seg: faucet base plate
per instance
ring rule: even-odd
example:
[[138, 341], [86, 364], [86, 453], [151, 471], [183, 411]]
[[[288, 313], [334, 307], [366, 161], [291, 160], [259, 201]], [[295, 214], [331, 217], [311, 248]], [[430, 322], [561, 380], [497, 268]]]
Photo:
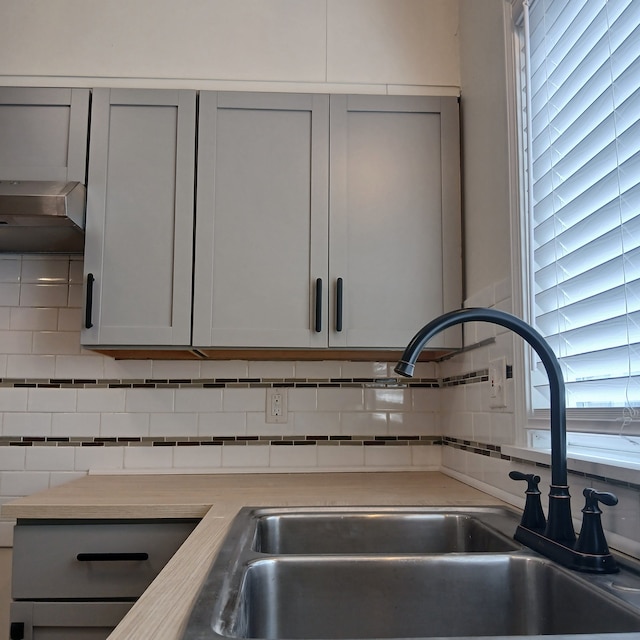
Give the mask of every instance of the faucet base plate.
[[615, 559], [610, 553], [604, 554], [590, 554], [581, 552], [549, 539], [544, 534], [518, 525], [514, 539], [544, 556], [567, 568], [579, 571], [593, 573], [616, 573], [619, 569]]

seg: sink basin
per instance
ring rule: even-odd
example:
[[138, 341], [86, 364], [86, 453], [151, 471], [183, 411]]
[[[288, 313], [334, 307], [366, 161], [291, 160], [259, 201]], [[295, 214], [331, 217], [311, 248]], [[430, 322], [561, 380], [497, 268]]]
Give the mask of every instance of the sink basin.
[[544, 559], [511, 555], [497, 555], [492, 557], [432, 556], [386, 559], [382, 562], [369, 557], [320, 559], [289, 557], [254, 561], [246, 567], [238, 594], [228, 618], [218, 618], [215, 631], [222, 636], [237, 638], [336, 639], [458, 637], [625, 632], [640, 632], [640, 613], [634, 612], [603, 594], [594, 595], [588, 585]]
[[443, 553], [460, 552], [471, 553], [509, 551], [521, 548], [513, 539], [503, 534], [480, 519], [481, 514], [486, 520], [499, 517], [500, 510], [464, 513], [385, 510], [334, 510], [292, 511], [259, 515], [256, 519], [257, 526], [254, 547], [256, 551], [271, 554], [337, 554], [378, 553], [388, 554], [407, 553]]
[[240, 511], [229, 529], [193, 607], [184, 637], [189, 640], [222, 639], [309, 640], [365, 640], [383, 638], [517, 639], [545, 636], [545, 640], [602, 640], [601, 634], [617, 634], [611, 640], [637, 640], [640, 636], [640, 564], [620, 559], [620, 571], [616, 576], [578, 573], [564, 568], [511, 540], [520, 518], [516, 510], [500, 507], [416, 507], [246, 508]]

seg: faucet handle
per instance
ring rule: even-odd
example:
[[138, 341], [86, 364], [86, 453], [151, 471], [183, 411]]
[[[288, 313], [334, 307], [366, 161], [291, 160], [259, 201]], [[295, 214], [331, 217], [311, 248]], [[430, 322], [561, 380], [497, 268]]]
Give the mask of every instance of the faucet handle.
[[608, 506], [613, 506], [618, 503], [618, 499], [614, 494], [607, 492], [601, 492], [591, 488], [585, 488], [583, 492], [585, 499], [585, 505], [582, 510], [583, 516], [583, 520], [581, 530], [575, 547], [576, 551], [593, 556], [598, 555], [600, 556], [609, 555], [609, 551], [603, 530], [600, 516], [602, 512], [598, 505], [599, 502]]
[[615, 506], [618, 502], [618, 498], [612, 493], [598, 491], [592, 488], [584, 488], [583, 495], [585, 498], [585, 506], [582, 511], [584, 513], [602, 513], [598, 506], [598, 502], [608, 506]]
[[538, 485], [541, 480], [540, 476], [532, 474], [527, 474], [517, 471], [509, 471], [509, 477], [514, 480], [519, 481], [526, 481], [528, 484], [527, 493], [540, 493]]
[[509, 477], [514, 480], [527, 482], [526, 499], [525, 506], [521, 520], [521, 526], [528, 529], [536, 531], [541, 531], [545, 529], [546, 525], [546, 520], [543, 512], [540, 498], [541, 494], [538, 485], [541, 479], [540, 476], [533, 474], [527, 474], [517, 471], [510, 471]]

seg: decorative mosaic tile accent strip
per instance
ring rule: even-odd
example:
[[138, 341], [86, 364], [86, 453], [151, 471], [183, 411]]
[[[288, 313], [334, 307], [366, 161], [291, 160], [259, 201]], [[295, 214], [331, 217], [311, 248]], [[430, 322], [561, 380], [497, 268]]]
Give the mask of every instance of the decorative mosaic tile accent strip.
[[[541, 468], [550, 469], [550, 465], [543, 463], [536, 462], [502, 454], [500, 446], [455, 438], [443, 436], [440, 443], [441, 445], [450, 447], [481, 455], [487, 456], [517, 463], [525, 464]], [[568, 469], [568, 474], [596, 481], [603, 482], [622, 487], [631, 489], [640, 490], [640, 484], [623, 481], [594, 474], [572, 470]]]
[[277, 387], [300, 388], [396, 388], [439, 388], [440, 384], [438, 379], [430, 378], [415, 378], [409, 379], [390, 377], [382, 378], [331, 378], [327, 379], [303, 378], [241, 378], [155, 379], [36, 379], [0, 378], [0, 387], [9, 388], [136, 388], [162, 389], [167, 388], [264, 388]]
[[440, 387], [450, 387], [470, 384], [488, 381], [488, 369], [482, 369], [482, 370], [471, 372], [461, 375], [444, 378], [440, 381]]
[[438, 436], [365, 436], [332, 435], [314, 436], [230, 436], [154, 437], [36, 437], [30, 436], [20, 437], [8, 436], [0, 437], [0, 446], [57, 446], [96, 447], [117, 446], [122, 447], [145, 446], [249, 446], [253, 445], [288, 446], [420, 446], [434, 446], [442, 444], [442, 438]]

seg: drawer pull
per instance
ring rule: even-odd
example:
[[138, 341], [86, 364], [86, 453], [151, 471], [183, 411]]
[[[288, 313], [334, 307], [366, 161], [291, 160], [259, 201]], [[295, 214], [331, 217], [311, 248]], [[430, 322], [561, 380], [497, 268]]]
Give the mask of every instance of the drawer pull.
[[116, 552], [112, 553], [107, 552], [103, 553], [81, 553], [77, 554], [77, 560], [83, 562], [103, 562], [126, 561], [141, 561], [148, 560], [149, 556], [148, 553], [142, 552]]

